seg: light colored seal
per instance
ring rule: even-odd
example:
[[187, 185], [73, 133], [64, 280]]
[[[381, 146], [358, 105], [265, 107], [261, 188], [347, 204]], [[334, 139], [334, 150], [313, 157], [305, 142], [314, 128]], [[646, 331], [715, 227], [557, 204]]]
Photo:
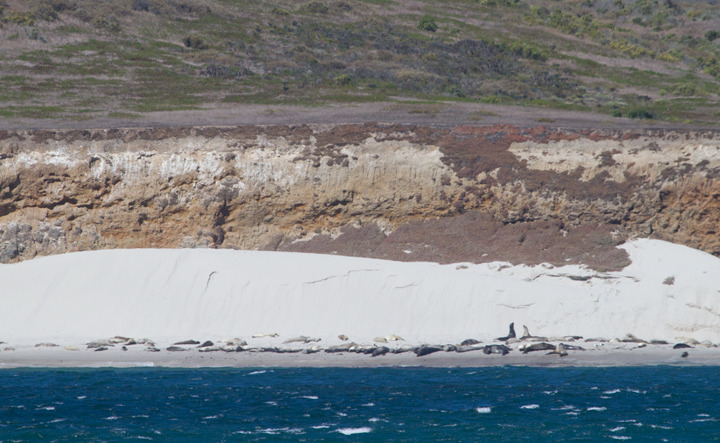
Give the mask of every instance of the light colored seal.
[[339, 339], [343, 341], [347, 341], [349, 339], [346, 335], [342, 334], [338, 336]]
[[53, 343], [44, 342], [42, 343], [36, 344], [35, 347], [58, 347], [58, 345]]
[[74, 346], [67, 346], [63, 349], [65, 349], [69, 351], [79, 351], [80, 349]]
[[256, 338], [271, 337], [276, 337], [279, 335], [276, 333], [262, 333], [258, 334], [252, 335], [252, 338]]

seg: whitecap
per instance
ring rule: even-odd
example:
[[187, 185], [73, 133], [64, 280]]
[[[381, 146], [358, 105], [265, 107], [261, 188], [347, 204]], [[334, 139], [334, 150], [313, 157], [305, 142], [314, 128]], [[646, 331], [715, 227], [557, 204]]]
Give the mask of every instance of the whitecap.
[[605, 407], [589, 407], [588, 406], [587, 411], [604, 411], [608, 409]]
[[265, 403], [272, 406], [276, 406], [278, 405], [277, 402], [273, 401], [266, 401]]
[[327, 425], [318, 425], [316, 426], [312, 426], [313, 429], [326, 429], [330, 427]]
[[301, 398], [316, 400], [319, 398], [316, 396], [302, 396]]
[[367, 420], [370, 422], [377, 422], [381, 421], [381, 419], [376, 417], [373, 417]]
[[202, 418], [205, 420], [214, 419], [219, 418], [219, 415], [211, 415], [213, 416], [208, 416]]
[[628, 392], [630, 392], [640, 394], [646, 394], [647, 391], [642, 391], [635, 389], [633, 389], [629, 388], [625, 390]]
[[134, 438], [144, 440], [153, 440], [152, 438], [144, 436], [137, 436], [133, 437], [130, 438]]
[[609, 429], [610, 432], [617, 432], [627, 429], [624, 427], [620, 426], [615, 428]]
[[535, 409], [539, 408], [539, 405], [535, 404], [531, 404], [527, 405], [524, 405], [519, 408], [521, 409]]
[[79, 399], [84, 399], [88, 397], [86, 396], [79, 396], [75, 398]]
[[637, 421], [633, 419], [627, 419], [625, 420], [617, 420], [617, 422], [624, 423], [633, 423]]
[[39, 410], [46, 410], [51, 411], [55, 410], [55, 407], [51, 406], [43, 406], [45, 407], [40, 407], [36, 409]]
[[370, 433], [373, 429], [369, 427], [363, 427], [359, 428], [342, 428], [335, 431], [344, 435], [351, 435], [365, 433]]
[[702, 418], [704, 419], [700, 419], [690, 420], [689, 423], [710, 422], [713, 421], [717, 421], [717, 419], [711, 418]]
[[674, 429], [672, 427], [660, 425], [649, 425], [653, 428], [668, 430]]
[[574, 411], [570, 411], [572, 412], [568, 412], [563, 415], [579, 415], [579, 413]]
[[621, 392], [621, 390], [619, 389], [615, 389], [611, 390], [605, 391], [602, 393], [608, 395], [615, 394]]
[[476, 410], [479, 413], [491, 413], [491, 407], [477, 407]]
[[626, 436], [621, 436], [611, 435], [610, 438], [618, 440], [630, 440], [631, 438], [632, 437]]
[[286, 427], [284, 428], [275, 428], [259, 429], [255, 432], [260, 433], [262, 433], [272, 435], [276, 435], [283, 431], [286, 431], [290, 429]]
[[553, 390], [555, 391], [543, 391], [543, 394], [550, 395], [554, 395], [558, 393], [558, 390]]
[[697, 416], [702, 417], [708, 417], [711, 415], [707, 414], [697, 414]]
[[248, 431], [237, 431], [233, 432], [233, 434], [251, 434], [254, 432]]
[[55, 423], [65, 421], [68, 419], [66, 418], [58, 418], [60, 419], [55, 419], [50, 421], [49, 423]]
[[375, 404], [371, 402], [369, 403], [363, 404], [362, 406], [366, 407], [370, 407], [375, 406]]
[[336, 412], [337, 415], [340, 416], [344, 417], [348, 415], [345, 413], [340, 412]]
[[565, 405], [565, 406], [558, 408], [554, 408], [551, 410], [571, 410], [576, 408], [572, 405]]
[[601, 399], [609, 399], [612, 397], [604, 396], [600, 396]]
[[262, 374], [268, 372], [265, 370], [260, 370], [258, 371], [254, 371], [247, 374], [248, 375]]

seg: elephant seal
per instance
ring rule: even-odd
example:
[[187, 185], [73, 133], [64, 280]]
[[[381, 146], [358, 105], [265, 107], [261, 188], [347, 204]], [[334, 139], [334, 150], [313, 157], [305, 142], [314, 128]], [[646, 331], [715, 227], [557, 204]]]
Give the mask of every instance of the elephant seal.
[[100, 351], [104, 351], [108, 350], [108, 347], [102, 346], [100, 347], [96, 347], [94, 351], [96, 352]]
[[463, 345], [456, 347], [455, 351], [459, 353], [469, 352], [474, 351], [481, 350], [485, 347], [483, 345], [478, 343], [478, 344]]
[[647, 341], [638, 338], [632, 334], [628, 333], [621, 340], [621, 342], [628, 343], [647, 343]]
[[454, 345], [447, 344], [449, 345], [443, 345], [443, 351], [448, 352], [452, 352], [456, 351], [457, 347]]
[[197, 348], [203, 348], [215, 346], [213, 342], [208, 340], [197, 346]]
[[418, 348], [418, 347], [411, 345], [403, 345], [398, 347], [390, 351], [393, 353], [397, 353], [397, 354], [401, 353], [410, 352], [415, 352]]
[[187, 349], [177, 346], [171, 346], [167, 348], [166, 349], [166, 350], [172, 352], [176, 352], [187, 351]]
[[385, 346], [382, 346], [377, 348], [372, 352], [371, 357], [375, 357], [387, 354], [390, 350], [389, 348]]
[[673, 346], [673, 349], [680, 349], [687, 348], [691, 348], [693, 347], [685, 343], [678, 343]]
[[372, 339], [374, 342], [383, 343], [387, 343], [387, 341], [388, 341], [386, 337], [376, 337]]
[[354, 343], [350, 343], [348, 344], [343, 344], [329, 347], [324, 350], [326, 353], [330, 353], [347, 352], [349, 351], [351, 347], [356, 346], [358, 345]]
[[565, 348], [563, 343], [559, 343], [556, 349], [551, 352], [550, 352], [545, 355], [557, 354], [561, 357], [568, 356], [567, 352], [565, 352]]
[[343, 341], [347, 341], [348, 339], [348, 337], [346, 335], [342, 334], [338, 336], [339, 339]]
[[36, 344], [35, 347], [58, 347], [58, 345], [53, 343], [50, 343], [44, 342], [42, 343]]
[[271, 337], [273, 338], [278, 336], [278, 334], [276, 333], [259, 333], [261, 334], [256, 334], [252, 336], [252, 338], [256, 338]]
[[530, 352], [541, 351], [552, 350], [553, 352], [556, 348], [556, 346], [549, 343], [541, 342], [542, 343], [537, 343], [527, 346], [523, 349], [522, 350], [523, 354], [526, 354]]
[[462, 346], [466, 346], [475, 345], [481, 343], [480, 341], [473, 339], [467, 339], [463, 341], [462, 341], [460, 345]]
[[173, 344], [176, 345], [194, 345], [201, 344], [199, 343], [201, 342], [190, 339], [192, 340], [187, 340], [175, 343]]
[[151, 347], [146, 347], [145, 351], [150, 352], [160, 352], [160, 349], [157, 348], [153, 346]]
[[417, 357], [421, 357], [427, 355], [437, 352], [441, 351], [444, 349], [442, 347], [438, 346], [423, 345], [416, 349], [415, 353]]
[[488, 345], [483, 348], [483, 353], [487, 355], [492, 354], [497, 354], [506, 355], [510, 352], [510, 348], [506, 346], [502, 345]]
[[297, 336], [299, 337], [290, 338], [284, 341], [283, 344], [296, 343], [304, 343], [310, 338], [306, 336]]
[[516, 338], [516, 334], [514, 328], [514, 323], [509, 324], [509, 332], [507, 336], [503, 337], [499, 337], [494, 340], [498, 341], [506, 341], [512, 338]]
[[80, 349], [74, 346], [66, 346], [65, 349], [71, 351], [79, 351]]
[[527, 326], [523, 325], [523, 334], [520, 340], [525, 341], [547, 341], [547, 337], [532, 336], [529, 332]]

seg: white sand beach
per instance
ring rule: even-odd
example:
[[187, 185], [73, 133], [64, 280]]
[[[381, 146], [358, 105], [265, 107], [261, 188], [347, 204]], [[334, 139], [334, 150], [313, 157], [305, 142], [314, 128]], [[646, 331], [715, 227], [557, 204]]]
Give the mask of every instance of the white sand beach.
[[[107, 250], [50, 256], [14, 264], [0, 265], [0, 342], [0, 367], [41, 366], [371, 366], [391, 365], [478, 366], [502, 364], [563, 365], [608, 365], [681, 363], [720, 364], [720, 328], [720, 259], [701, 251], [661, 241], [638, 239], [619, 247], [627, 249], [633, 264], [619, 272], [600, 273], [577, 266], [513, 266], [507, 263], [441, 265], [432, 263], [406, 263], [328, 255], [203, 249], [149, 250]], [[588, 351], [570, 351], [566, 358], [540, 352], [524, 355], [516, 348], [524, 343], [509, 344], [513, 350], [507, 356], [485, 355], [479, 351], [463, 353], [442, 352], [419, 358], [411, 353], [391, 354], [375, 358], [362, 354], [321, 352], [324, 348], [344, 343], [337, 336], [343, 333], [352, 343], [393, 347], [411, 344], [458, 344], [469, 337], [486, 344], [507, 333], [512, 321], [519, 337], [525, 324], [533, 335], [568, 344], [568, 336], [583, 336], [571, 343]], [[236, 337], [246, 342], [243, 352], [199, 352], [195, 346], [185, 346], [188, 352], [168, 352], [165, 348], [181, 340], [219, 341]], [[146, 352], [143, 345], [132, 345], [122, 352], [120, 343], [101, 353], [85, 347], [86, 343], [116, 336], [151, 339], [161, 352]], [[584, 342], [587, 338], [620, 339], [629, 333], [643, 340], [666, 340], [668, 345], [628, 343]], [[256, 352], [262, 347], [312, 348], [321, 351], [312, 354]], [[283, 344], [288, 339], [303, 335], [320, 341]], [[684, 341], [692, 343], [692, 349], [674, 350], [671, 345]], [[403, 341], [375, 342], [375, 337], [401, 336]], [[40, 343], [53, 343], [58, 347], [34, 347]], [[65, 346], [77, 347], [80, 351], [66, 351]], [[680, 357], [681, 351], [689, 351], [689, 358]], [[263, 333], [277, 336], [251, 337]]]

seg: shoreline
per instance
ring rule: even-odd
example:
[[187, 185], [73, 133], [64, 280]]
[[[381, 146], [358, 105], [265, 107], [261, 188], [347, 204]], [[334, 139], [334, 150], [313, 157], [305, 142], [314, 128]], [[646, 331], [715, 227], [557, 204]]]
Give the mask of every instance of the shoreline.
[[[486, 355], [481, 351], [459, 353], [442, 351], [420, 357], [410, 352], [373, 357], [369, 355], [350, 352], [328, 353], [321, 351], [313, 354], [260, 352], [254, 351], [200, 353], [196, 351], [172, 352], [165, 350], [152, 353], [137, 348], [123, 353], [119, 348], [101, 352], [91, 350], [69, 351], [62, 348], [23, 348], [13, 351], [0, 351], [0, 369], [41, 368], [118, 368], [151, 367], [196, 369], [211, 368], [334, 368], [429, 367], [439, 368], [515, 366], [542, 367], [601, 367], [670, 365], [683, 366], [720, 366], [720, 349], [700, 347], [681, 349], [672, 349], [672, 345], [651, 345], [640, 348], [635, 344], [622, 343], [615, 346], [608, 344], [601, 349], [588, 349], [584, 351], [569, 351], [567, 356], [547, 355], [544, 351], [525, 354], [515, 348], [507, 355]], [[688, 357], [682, 357], [683, 352], [688, 352]]]

